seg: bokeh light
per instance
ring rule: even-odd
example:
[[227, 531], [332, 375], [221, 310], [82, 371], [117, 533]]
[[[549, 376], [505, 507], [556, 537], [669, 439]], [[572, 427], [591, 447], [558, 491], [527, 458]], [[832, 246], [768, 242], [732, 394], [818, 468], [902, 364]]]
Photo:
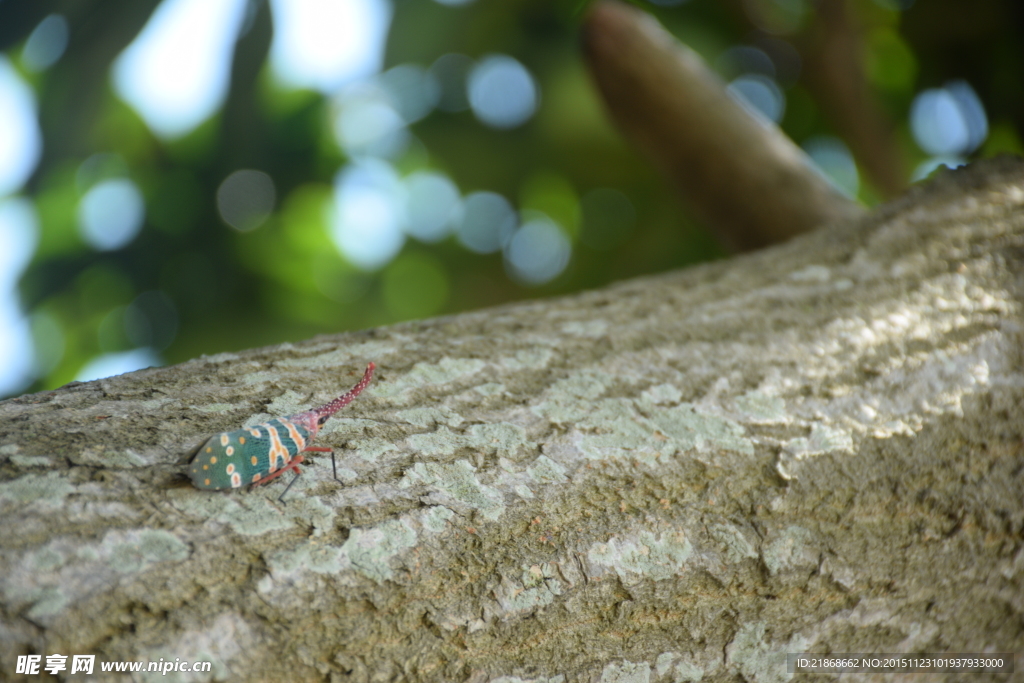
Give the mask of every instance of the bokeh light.
[[942, 165], [953, 169], [966, 163], [967, 156], [976, 150], [988, 137], [988, 118], [983, 106], [973, 89], [963, 79], [947, 82], [944, 87], [924, 90], [915, 97], [910, 110], [910, 127], [915, 140], [922, 149], [931, 156], [916, 167], [911, 174], [911, 181], [917, 181], [925, 178]]
[[507, 199], [496, 193], [484, 191], [472, 193], [464, 198], [462, 220], [458, 223], [457, 232], [459, 240], [467, 249], [480, 254], [486, 254], [496, 252], [503, 248], [511, 238], [518, 224], [517, 214]]
[[961, 157], [949, 156], [936, 156], [928, 159], [920, 163], [913, 171], [910, 178], [913, 183], [927, 178], [934, 172], [942, 167], [949, 169], [954, 169], [966, 165], [967, 160]]
[[349, 261], [358, 267], [368, 270], [374, 270], [388, 263], [400, 251], [405, 239], [403, 229], [405, 194], [404, 184], [393, 167], [383, 161], [370, 159], [345, 167], [337, 176], [334, 187], [334, 205], [330, 222], [330, 234], [340, 253]]
[[469, 102], [476, 117], [488, 126], [499, 129], [507, 129], [520, 126], [532, 117], [538, 105], [539, 92], [533, 78], [527, 69], [518, 61], [508, 55], [490, 55], [483, 58], [469, 73], [468, 82]]
[[771, 121], [777, 123], [782, 120], [785, 110], [785, 96], [781, 89], [772, 78], [759, 74], [747, 74], [734, 79], [728, 86], [728, 91], [749, 108]]
[[571, 244], [563, 231], [555, 222], [544, 216], [539, 216], [526, 222], [515, 231], [504, 250], [506, 269], [510, 276], [525, 285], [539, 285], [549, 282], [559, 275], [568, 264], [571, 253]]
[[223, 101], [229, 84], [232, 51], [245, 14], [247, 0], [163, 0], [140, 33], [115, 61], [112, 67], [115, 90], [122, 99], [133, 107], [158, 136], [173, 139], [186, 134], [214, 113]]
[[340, 147], [351, 157], [378, 157], [388, 159], [398, 157], [407, 147], [409, 139], [406, 123], [390, 102], [387, 93], [373, 83], [359, 83], [347, 89], [336, 100], [337, 113], [334, 119], [333, 131]]
[[270, 62], [273, 73], [283, 83], [294, 88], [311, 88], [329, 94], [346, 84], [379, 71], [383, 58], [383, 51], [391, 16], [391, 4], [385, 0], [271, 0], [274, 24], [274, 38], [270, 55]]
[[74, 378], [78, 381], [90, 381], [110, 377], [141, 369], [163, 365], [162, 359], [152, 349], [144, 348], [121, 352], [101, 354], [84, 365]]
[[30, 89], [17, 73], [7, 58], [0, 54], [0, 197], [15, 191], [25, 183], [38, 162], [42, 148], [42, 138], [37, 119], [35, 97]]
[[45, 70], [58, 61], [65, 51], [68, 42], [69, 28], [67, 20], [61, 14], [50, 14], [40, 22], [30, 35], [22, 51], [22, 64], [30, 71], [37, 72]]
[[0, 296], [0, 395], [16, 391], [33, 379], [33, 339], [30, 324], [22, 313], [17, 287], [18, 281], [32, 257], [39, 235], [38, 220], [32, 203], [22, 198], [9, 198], [0, 201]]
[[[82, 12], [37, 13], [37, 25], [9, 26], [7, 56], [0, 55], [0, 213], [0, 220], [31, 226], [1, 235], [0, 288], [0, 393], [53, 387], [71, 381], [224, 351], [503, 303], [522, 295], [524, 286], [560, 293], [720, 255], [607, 118], [573, 42], [579, 16], [556, 4], [523, 6], [455, 0], [403, 3], [386, 0], [160, 0], [151, 14], [127, 15], [93, 28]], [[941, 83], [951, 63], [926, 37], [919, 16], [951, 13], [920, 2], [913, 15], [899, 16], [910, 0], [873, 0], [848, 27], [861, 37], [864, 74], [885, 116], [904, 116], [923, 153], [905, 149], [905, 134], [896, 136], [895, 156], [916, 155], [915, 179], [981, 154], [1023, 150], [1009, 83], [1016, 82], [1005, 38], [992, 34], [991, 56], [957, 52], [958, 71], [986, 95], [987, 113], [964, 80], [919, 92], [918, 82]], [[837, 187], [872, 202], [848, 149], [835, 137], [810, 137], [843, 128], [813, 74], [800, 78], [823, 18], [809, 0], [740, 0], [743, 18], [692, 2], [681, 11], [655, 11], [670, 29], [703, 55], [710, 55], [731, 93], [759, 115], [781, 123]], [[686, 0], [651, 0], [664, 8]]]
[[455, 53], [448, 53], [440, 57], [431, 65], [429, 72], [439, 87], [437, 108], [443, 111], [453, 113], [464, 111], [470, 107], [467, 92], [467, 84], [470, 72], [474, 65], [474, 61], [466, 55]]
[[17, 297], [9, 290], [0, 294], [0, 324], [4, 325], [0, 333], [0, 393], [5, 394], [13, 393], [23, 388], [33, 379], [33, 337], [29, 323], [22, 313]]
[[441, 87], [433, 73], [416, 64], [403, 64], [390, 69], [379, 76], [377, 80], [381, 88], [388, 96], [391, 106], [402, 118], [406, 124], [411, 124], [427, 116], [438, 104], [441, 94]]
[[39, 239], [39, 220], [31, 201], [18, 197], [0, 200], [0, 291], [11, 290], [17, 285], [17, 280], [31, 260]]
[[932, 155], [966, 155], [975, 150], [986, 138], [988, 131], [987, 119], [983, 106], [971, 87], [965, 81], [953, 81], [940, 88], [925, 90], [916, 96], [911, 107], [910, 118], [911, 129], [915, 139], [922, 149]]
[[268, 174], [257, 170], [243, 169], [231, 173], [220, 185], [216, 194], [218, 212], [225, 223], [241, 232], [246, 232], [256, 229], [264, 223], [273, 211], [276, 200], [276, 192], [273, 180]]
[[122, 248], [133, 240], [141, 229], [145, 214], [144, 202], [141, 193], [133, 182], [124, 178], [116, 178], [99, 182], [87, 191], [80, 201], [78, 209], [78, 223], [80, 232], [87, 244], [99, 251], [110, 251]]
[[450, 235], [462, 218], [462, 204], [459, 190], [452, 180], [445, 175], [434, 171], [420, 171], [411, 174], [405, 179], [406, 193], [406, 223], [405, 227], [407, 234], [423, 242], [436, 242]]
[[854, 198], [858, 195], [860, 183], [859, 176], [856, 164], [848, 147], [840, 139], [830, 136], [817, 136], [806, 140], [802, 146], [804, 150], [831, 184], [846, 196]]

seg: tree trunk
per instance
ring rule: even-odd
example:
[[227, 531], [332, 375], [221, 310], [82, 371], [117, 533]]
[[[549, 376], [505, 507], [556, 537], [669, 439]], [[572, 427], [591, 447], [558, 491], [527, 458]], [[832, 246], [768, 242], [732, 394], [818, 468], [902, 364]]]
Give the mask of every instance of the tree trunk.
[[[1003, 159], [947, 174], [856, 223], [837, 224], [754, 254], [572, 296], [196, 360], [0, 402], [0, 510], [2, 514], [0, 677], [13, 676], [20, 655], [96, 655], [96, 665], [117, 660], [212, 662], [211, 674], [178, 674], [179, 680], [494, 681], [785, 681], [787, 652], [1024, 652], [1024, 316], [1024, 163]], [[329, 456], [317, 456], [281, 504], [283, 481], [248, 492], [205, 492], [180, 482], [186, 457], [210, 435], [324, 403], [352, 385], [370, 359], [380, 367], [371, 388], [322, 430], [316, 444], [335, 447], [340, 484], [332, 478]]]

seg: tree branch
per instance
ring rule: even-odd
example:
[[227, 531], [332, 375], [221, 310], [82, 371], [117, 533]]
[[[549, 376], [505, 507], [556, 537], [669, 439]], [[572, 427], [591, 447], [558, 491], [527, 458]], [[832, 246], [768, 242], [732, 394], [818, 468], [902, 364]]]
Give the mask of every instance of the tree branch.
[[[0, 633], [0, 671], [12, 676], [18, 655], [93, 654], [99, 661], [210, 661], [216, 680], [494, 681], [504, 675], [526, 680], [783, 681], [786, 652], [1021, 651], [1024, 613], [1024, 357], [1024, 163], [1002, 161], [948, 174], [860, 223], [819, 231], [762, 252], [574, 296], [201, 359], [0, 402]], [[368, 359], [380, 366], [374, 385], [323, 429], [316, 443], [337, 449], [339, 484], [324, 457], [306, 469], [283, 506], [276, 499], [282, 485], [220, 494], [178, 484], [187, 454], [212, 434], [321, 404], [354, 382]]]
[[869, 89], [862, 65], [864, 47], [861, 32], [852, 23], [845, 0], [823, 0], [816, 4], [813, 23], [802, 41], [801, 52], [804, 58], [804, 79], [841, 137], [846, 141], [871, 182], [884, 199], [890, 199], [905, 191], [909, 174], [892, 124]]
[[726, 92], [724, 84], [704, 64], [698, 55], [679, 43], [648, 14], [618, 2], [604, 0], [593, 7], [584, 25], [584, 44], [590, 70], [612, 116], [621, 129], [662, 168], [666, 170], [686, 199], [726, 243], [738, 249], [750, 249], [782, 241], [823, 224], [858, 217], [863, 213], [859, 206], [839, 194], [815, 168], [805, 154], [773, 124], [751, 113]]

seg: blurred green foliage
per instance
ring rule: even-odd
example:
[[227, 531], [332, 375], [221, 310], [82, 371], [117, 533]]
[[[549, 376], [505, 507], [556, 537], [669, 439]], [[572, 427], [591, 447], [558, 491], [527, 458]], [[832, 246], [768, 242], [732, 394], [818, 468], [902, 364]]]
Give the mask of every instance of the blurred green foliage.
[[[537, 211], [555, 220], [573, 243], [572, 257], [564, 273], [541, 287], [522, 286], [505, 274], [501, 254], [476, 255], [450, 237], [432, 245], [409, 239], [398, 256], [377, 271], [365, 272], [346, 260], [330, 239], [328, 224], [334, 176], [349, 161], [332, 134], [332, 103], [315, 92], [282, 89], [269, 75], [266, 60], [273, 29], [268, 6], [256, 2], [252, 25], [237, 43], [230, 91], [221, 111], [181, 140], [162, 143], [110, 89], [109, 64], [143, 26], [155, 1], [0, 2], [0, 45], [18, 68], [21, 48], [34, 24], [51, 12], [63, 12], [71, 25], [68, 52], [46, 72], [21, 71], [37, 92], [46, 151], [24, 194], [34, 202], [42, 225], [38, 248], [20, 285], [23, 308], [31, 316], [39, 377], [28, 390], [56, 387], [71, 380], [95, 356], [148, 345], [170, 364], [197, 356], [488, 306], [517, 299], [566, 293], [722, 256], [714, 240], [686, 214], [663, 178], [613, 130], [590, 83], [577, 45], [582, 3], [515, 0], [443, 6], [431, 0], [395, 0], [384, 68], [409, 63], [428, 66], [444, 54], [459, 53], [474, 59], [493, 53], [511, 54], [529, 69], [538, 83], [542, 102], [534, 118], [512, 131], [487, 128], [469, 112], [435, 111], [411, 126], [413, 142], [395, 164], [401, 174], [429, 168], [448, 174], [463, 194], [483, 190], [503, 194], [524, 216]], [[980, 153], [1020, 152], [1024, 112], [1021, 3], [1016, 0], [918, 2], [905, 10], [881, 0], [850, 0], [863, 40], [864, 77], [891, 118], [910, 165], [925, 159], [908, 134], [907, 114], [916, 92], [961, 77], [974, 86], [986, 108], [992, 130]], [[810, 2], [693, 0], [682, 3], [639, 3], [730, 78], [720, 59], [730, 47], [800, 39], [815, 16]], [[129, 176], [143, 192], [146, 224], [130, 245], [97, 253], [80, 237], [76, 215], [80, 199], [97, 181]], [[215, 192], [226, 176], [245, 167], [267, 172], [276, 184], [277, 206], [267, 221], [248, 233], [230, 229], [218, 216]], [[836, 131], [798, 73], [787, 83], [784, 129], [797, 141]], [[860, 197], [870, 202], [876, 195], [868, 183]]]

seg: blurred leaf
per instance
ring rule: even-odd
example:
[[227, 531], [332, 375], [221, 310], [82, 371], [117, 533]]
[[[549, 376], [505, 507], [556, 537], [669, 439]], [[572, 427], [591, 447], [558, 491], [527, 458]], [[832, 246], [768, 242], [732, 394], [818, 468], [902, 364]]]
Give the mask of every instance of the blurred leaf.
[[908, 93], [914, 84], [917, 74], [917, 63], [912, 51], [894, 29], [887, 27], [873, 29], [867, 36], [866, 47], [866, 67], [868, 78], [871, 83], [884, 90]]
[[519, 204], [523, 212], [535, 211], [543, 214], [554, 220], [573, 240], [579, 236], [580, 224], [580, 211], [579, 200], [573, 187], [563, 176], [547, 171], [537, 171], [526, 180], [521, 191]]
[[43, 262], [49, 259], [85, 250], [85, 245], [78, 232], [77, 217], [77, 208], [80, 195], [75, 182], [78, 165], [74, 160], [63, 160], [61, 164], [50, 170], [43, 181], [35, 199], [41, 227], [41, 235], [35, 257], [37, 262]]
[[[67, 382], [97, 353], [171, 341], [162, 355], [169, 363], [208, 353], [498, 304], [516, 298], [559, 294], [720, 256], [723, 252], [677, 201], [663, 179], [612, 127], [578, 55], [579, 21], [592, 3], [579, 0], [521, 0], [448, 6], [429, 0], [395, 2], [384, 68], [418, 64], [417, 74], [454, 74], [443, 107], [426, 112], [407, 129], [407, 147], [391, 162], [401, 178], [418, 171], [444, 172], [463, 195], [484, 190], [506, 196], [522, 221], [542, 213], [558, 223], [574, 241], [569, 266], [554, 282], [526, 288], [507, 277], [501, 253], [475, 254], [450, 237], [427, 245], [412, 239], [392, 262], [375, 273], [360, 272], [339, 255], [327, 227], [335, 176], [351, 161], [339, 147], [334, 132], [337, 100], [309, 90], [289, 90], [274, 82], [265, 60], [273, 32], [265, 5], [236, 45], [227, 102], [221, 110], [179, 141], [161, 142], [110, 88], [110, 62], [134, 38], [157, 2], [119, 2], [110, 7], [86, 2], [67, 14], [72, 38], [59, 62], [27, 78], [37, 95], [45, 154], [24, 192], [38, 209], [41, 235], [35, 257], [20, 282], [22, 299], [29, 306], [42, 376], [34, 389]], [[962, 77], [978, 91], [993, 125], [980, 153], [1022, 152], [1024, 46], [1017, 35], [1013, 0], [986, 0], [966, 10], [955, 3], [917, 3], [905, 13], [871, 0], [846, 2], [863, 34], [863, 69], [897, 123], [900, 149], [922, 161], [905, 124], [909, 102], [919, 90]], [[791, 52], [818, 5], [798, 0], [655, 3], [634, 1], [712, 63], [735, 45], [770, 50], [785, 41]], [[492, 53], [507, 55], [524, 64], [539, 84], [540, 106], [532, 119], [509, 132], [490, 129], [456, 105], [466, 97], [458, 76]], [[87, 247], [78, 233], [78, 200], [93, 182], [123, 176], [139, 184], [146, 201], [146, 224], [136, 239], [119, 250], [100, 253]], [[245, 235], [223, 224], [215, 200], [222, 181], [239, 169], [257, 170], [272, 177], [279, 203], [266, 223]], [[828, 112], [796, 75], [782, 84], [787, 100], [784, 129], [800, 143], [812, 136], [835, 134]], [[15, 53], [41, 17], [9, 16], [0, 1], [0, 34]], [[155, 324], [153, 316], [174, 323], [174, 333]]]
[[382, 295], [389, 312], [397, 320], [403, 320], [429, 317], [436, 314], [442, 310], [448, 298], [450, 290], [449, 277], [440, 261], [427, 253], [419, 251], [406, 251], [384, 269], [382, 285]]

